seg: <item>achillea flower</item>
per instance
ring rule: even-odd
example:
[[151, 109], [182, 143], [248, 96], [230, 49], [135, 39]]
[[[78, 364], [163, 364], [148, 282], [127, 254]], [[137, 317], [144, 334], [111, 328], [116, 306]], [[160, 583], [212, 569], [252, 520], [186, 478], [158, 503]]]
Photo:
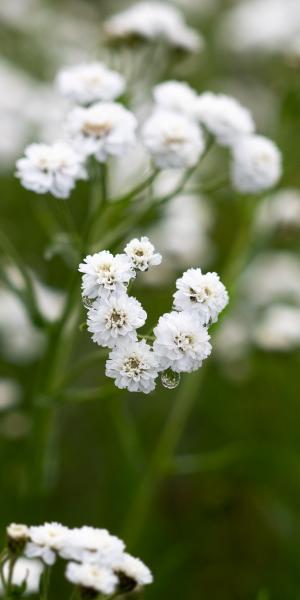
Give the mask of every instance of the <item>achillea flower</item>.
[[255, 124], [250, 111], [241, 105], [235, 98], [221, 94], [215, 94], [210, 92], [206, 92], [198, 97], [195, 108], [195, 112], [201, 122], [211, 134], [215, 136], [219, 144], [225, 146], [230, 146], [242, 135], [252, 134], [255, 129]]
[[142, 586], [150, 584], [153, 582], [153, 576], [149, 568], [139, 559], [134, 557], [127, 553], [123, 553], [119, 561], [113, 564], [113, 570], [118, 576], [120, 593], [125, 593], [133, 590], [137, 586]]
[[158, 363], [156, 355], [148, 344], [144, 341], [121, 344], [112, 350], [106, 363], [106, 375], [111, 378], [115, 379], [115, 385], [121, 389], [127, 389], [131, 392], [142, 392], [147, 394], [154, 390], [155, 386], [155, 381], [158, 374]]
[[262, 136], [256, 135], [240, 137], [232, 148], [232, 154], [233, 158], [232, 162], [231, 173], [232, 182], [235, 189], [242, 193], [251, 193], [255, 194], [268, 189], [277, 184], [281, 176], [282, 168], [281, 154], [276, 145], [270, 140]]
[[184, 115], [171, 111], [161, 109], [157, 109], [151, 117], [145, 122], [142, 132], [143, 143], [151, 155], [157, 167], [161, 169], [173, 168], [178, 169], [188, 169], [194, 167], [199, 160], [204, 150], [205, 146], [203, 135], [201, 130], [197, 124]]
[[135, 273], [132, 267], [132, 263], [126, 254], [118, 254], [114, 256], [108, 251], [102, 251], [93, 255], [88, 255], [79, 266], [79, 271], [84, 273], [82, 280], [82, 288], [83, 296], [93, 299], [107, 294], [111, 292], [124, 291], [130, 280], [135, 277]]
[[25, 555], [29, 558], [40, 558], [48, 565], [54, 565], [58, 551], [62, 549], [68, 541], [69, 529], [58, 523], [46, 523], [40, 526], [31, 526], [29, 529], [29, 536], [30, 540], [27, 544], [25, 550]]
[[128, 149], [133, 146], [136, 140], [135, 132], [137, 125], [134, 115], [120, 104], [111, 102], [112, 103], [98, 103], [86, 108], [82, 107], [77, 107], [72, 110], [69, 115], [67, 126], [75, 147], [86, 156], [94, 155], [99, 162], [105, 162], [108, 156], [123, 156]]
[[124, 542], [117, 537], [110, 534], [106, 529], [102, 529], [86, 526], [69, 530], [69, 532], [66, 544], [60, 549], [59, 554], [64, 559], [77, 561], [90, 564], [98, 564], [109, 568], [114, 562], [119, 560], [125, 548]]
[[165, 313], [159, 320], [157, 325], [154, 329], [155, 340], [153, 345], [154, 351], [159, 362], [159, 368], [161, 371], [170, 368], [177, 373], [184, 372], [191, 372], [200, 368], [204, 359], [210, 355], [211, 351], [210, 337], [206, 329], [195, 314], [191, 312], [177, 312]]
[[141, 2], [117, 14], [106, 21], [105, 26], [105, 30], [107, 34], [111, 39], [125, 41], [135, 37], [149, 41], [161, 39], [171, 46], [176, 47], [191, 52], [197, 52], [202, 46], [202, 39], [198, 32], [186, 25], [182, 13], [173, 6], [164, 4], [157, 2]]
[[25, 188], [40, 194], [44, 194], [49, 192], [58, 198], [68, 198], [78, 179], [86, 179], [87, 175], [86, 171], [83, 165], [83, 159], [82, 155], [77, 153], [70, 145], [65, 142], [57, 142], [52, 145], [40, 144], [32, 144], [27, 147], [25, 151], [25, 157], [18, 160], [16, 164], [17, 168], [16, 174]]
[[125, 293], [110, 294], [107, 298], [97, 299], [88, 312], [88, 329], [92, 334], [92, 340], [101, 346], [113, 348], [120, 340], [129, 341], [135, 341], [137, 337], [136, 330], [144, 325], [147, 317], [147, 313], [143, 309], [139, 301], [132, 297], [127, 296]]
[[197, 101], [198, 97], [196, 92], [185, 82], [173, 81], [166, 81], [156, 86], [153, 91], [153, 95], [155, 103], [162, 108], [173, 111], [182, 113], [194, 118], [196, 114]]
[[107, 68], [106, 66], [99, 62], [94, 62], [87, 64], [81, 64], [63, 69], [58, 73], [57, 80], [57, 85], [62, 95], [76, 103], [85, 105], [101, 101], [108, 102], [114, 100], [122, 95], [125, 89], [125, 80], [120, 74]]
[[225, 307], [228, 302], [228, 294], [217, 273], [210, 272], [203, 274], [200, 268], [191, 268], [186, 271], [181, 278], [178, 279], [176, 283], [177, 291], [174, 295], [174, 306], [176, 310], [191, 311], [197, 313], [201, 323], [205, 325], [216, 322], [219, 314]]
[[148, 237], [143, 236], [140, 240], [136, 238], [132, 239], [126, 246], [124, 250], [125, 253], [130, 259], [134, 268], [141, 271], [145, 271], [149, 269], [149, 267], [154, 266], [161, 264], [162, 258], [160, 254], [155, 252], [155, 249], [153, 245], [150, 241]]
[[92, 564], [81, 564], [74, 562], [70, 562], [67, 566], [65, 574], [67, 579], [72, 583], [82, 588], [96, 592], [99, 594], [110, 595], [115, 592], [118, 582], [117, 576], [109, 569], [105, 567]]

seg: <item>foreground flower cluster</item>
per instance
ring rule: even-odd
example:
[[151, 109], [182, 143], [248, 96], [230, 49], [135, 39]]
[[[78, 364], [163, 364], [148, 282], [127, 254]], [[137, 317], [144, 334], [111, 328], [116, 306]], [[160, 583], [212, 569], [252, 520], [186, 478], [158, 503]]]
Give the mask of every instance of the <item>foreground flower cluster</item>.
[[[46, 523], [40, 526], [29, 526], [13, 523], [7, 527], [7, 547], [3, 554], [4, 558], [1, 567], [4, 574], [2, 582], [7, 592], [13, 591], [7, 588], [13, 585], [28, 593], [36, 593], [40, 586], [44, 585], [42, 578], [45, 567], [52, 567], [58, 558], [66, 559], [65, 577], [78, 591], [83, 598], [88, 593], [90, 597], [119, 595], [131, 591], [137, 587], [152, 583], [153, 579], [151, 572], [141, 560], [132, 556], [125, 551], [125, 545], [123, 541], [106, 530], [86, 526], [71, 529], [58, 523]], [[6, 577], [6, 572], [5, 568], [8, 563], [10, 570], [15, 569], [10, 578]]]
[[[146, 236], [139, 239], [133, 239], [126, 246], [123, 254], [113, 255], [106, 250], [86, 257], [79, 267], [79, 271], [83, 273], [82, 282], [82, 291], [85, 304], [88, 308], [87, 319], [87, 326], [94, 342], [103, 347], [111, 349], [106, 365], [106, 375], [114, 379], [117, 387], [121, 389], [127, 388], [131, 392], [149, 393], [154, 390], [159, 373], [169, 370], [174, 373], [191, 372], [200, 368], [203, 362], [211, 353], [210, 337], [207, 329], [210, 324], [216, 322], [219, 314], [228, 303], [228, 294], [216, 273], [202, 273], [200, 269], [188, 269], [176, 283], [177, 290], [174, 295], [174, 310], [162, 316], [153, 331], [153, 335], [138, 336], [137, 332], [146, 322], [147, 314], [137, 299], [128, 295], [128, 285], [135, 278], [138, 271], [146, 271], [152, 266], [159, 265], [163, 259]], [[148, 341], [153, 341], [152, 347]]]

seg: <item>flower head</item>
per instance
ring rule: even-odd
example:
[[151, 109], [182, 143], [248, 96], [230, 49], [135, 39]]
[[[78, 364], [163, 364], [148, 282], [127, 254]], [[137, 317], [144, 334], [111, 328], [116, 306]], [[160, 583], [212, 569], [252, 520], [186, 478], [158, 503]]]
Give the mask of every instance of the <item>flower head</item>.
[[235, 188], [242, 193], [257, 193], [268, 189], [274, 186], [280, 179], [282, 170], [281, 159], [281, 155], [276, 145], [270, 140], [262, 136], [255, 135], [242, 137], [234, 145], [232, 151], [233, 158], [231, 172], [232, 181]]
[[191, 312], [177, 312], [165, 313], [159, 320], [158, 324], [154, 329], [155, 340], [153, 346], [155, 353], [158, 357], [160, 370], [164, 370], [170, 368], [176, 372], [191, 372], [200, 368], [204, 359], [205, 359], [211, 354], [211, 346], [209, 342], [210, 337], [206, 329], [201, 323], [197, 315]]
[[187, 26], [184, 20], [182, 13], [174, 7], [168, 4], [167, 5], [157, 2], [149, 2], [145, 1], [132, 6], [108, 19], [105, 24], [105, 30], [109, 37], [116, 40], [125, 40], [135, 37], [149, 41], [161, 39], [171, 46], [183, 49], [187, 51], [194, 52], [198, 51], [202, 44], [202, 40], [198, 32]]
[[202, 154], [205, 146], [202, 132], [198, 125], [184, 115], [170, 111], [159, 109], [145, 122], [142, 132], [143, 141], [145, 146], [152, 156], [157, 167], [161, 169], [173, 168], [184, 169], [191, 168], [196, 165]]
[[25, 157], [18, 160], [16, 164], [17, 168], [16, 173], [24, 187], [37, 193], [42, 194], [49, 192], [58, 198], [67, 198], [74, 187], [75, 183], [78, 179], [85, 179], [87, 175], [83, 163], [83, 158], [70, 145], [65, 142], [57, 142], [52, 145], [40, 144], [32, 144], [27, 147], [25, 151]]
[[95, 301], [93, 305], [88, 312], [88, 329], [92, 334], [92, 340], [101, 346], [113, 348], [117, 344], [120, 339], [128, 341], [131, 340], [136, 340], [136, 330], [144, 325], [147, 315], [143, 309], [139, 301], [132, 297], [127, 296], [125, 293], [116, 293]]
[[174, 295], [174, 305], [176, 310], [187, 310], [196, 312], [200, 319], [201, 323], [206, 325], [210, 322], [216, 322], [219, 314], [225, 307], [228, 302], [228, 294], [217, 273], [210, 272], [203, 274], [200, 268], [191, 268], [186, 271], [181, 278], [178, 279], [176, 283], [177, 291]]
[[162, 256], [158, 253], [156, 253], [153, 245], [150, 241], [148, 237], [143, 236], [140, 240], [136, 238], [131, 240], [126, 246], [124, 250], [125, 254], [129, 257], [132, 262], [133, 267], [141, 271], [145, 271], [149, 269], [149, 267], [159, 265], [162, 260]]
[[11, 523], [6, 529], [7, 539], [7, 544], [10, 551], [14, 554], [21, 554], [29, 538], [29, 528], [26, 526], [28, 525]]
[[63, 548], [67, 542], [70, 529], [58, 523], [53, 523], [46, 523], [40, 526], [30, 526], [29, 531], [30, 541], [26, 544], [25, 555], [29, 558], [40, 558], [48, 565], [53, 565], [56, 559], [56, 553]]
[[150, 346], [143, 340], [139, 342], [132, 342], [120, 345], [112, 350], [106, 363], [106, 375], [114, 379], [117, 387], [121, 389], [127, 389], [132, 392], [142, 392], [147, 394], [154, 390], [155, 386], [155, 380], [158, 374], [158, 365], [156, 356]]
[[93, 255], [88, 255], [79, 266], [79, 271], [83, 273], [82, 284], [83, 296], [93, 299], [107, 294], [111, 292], [124, 291], [130, 280], [135, 277], [135, 273], [132, 267], [132, 263], [126, 254], [118, 254], [114, 256], [108, 251], [102, 251]]
[[125, 546], [122, 540], [115, 536], [110, 534], [106, 529], [102, 529], [86, 526], [82, 526], [84, 527], [71, 529], [68, 536], [67, 543], [61, 548], [59, 553], [62, 558], [92, 564], [97, 564], [108, 567], [119, 559], [124, 550]]
[[195, 116], [198, 95], [186, 82], [172, 81], [167, 81], [156, 86], [153, 91], [154, 100], [157, 105], [164, 109], [182, 113], [194, 118]]
[[105, 162], [108, 156], [122, 156], [134, 144], [136, 139], [135, 132], [137, 125], [134, 115], [120, 104], [111, 102], [112, 103], [98, 103], [86, 108], [82, 107], [77, 107], [73, 109], [69, 115], [68, 122], [68, 129], [73, 141], [75, 147], [86, 156], [94, 155], [99, 162]]
[[109, 69], [99, 61], [93, 63], [76, 65], [68, 68], [63, 69], [58, 73], [57, 80], [58, 87], [63, 96], [79, 104], [89, 104], [101, 101], [110, 102], [121, 96], [125, 88], [125, 82], [123, 77], [118, 73]]
[[240, 136], [253, 133], [255, 129], [255, 125], [251, 113], [236, 100], [235, 98], [221, 94], [214, 94], [210, 92], [206, 92], [199, 96], [196, 103], [195, 112], [202, 123], [211, 134], [215, 136], [219, 144], [226, 146], [231, 146]]
[[120, 592], [126, 593], [132, 590], [137, 586], [142, 586], [150, 584], [153, 582], [153, 577], [149, 568], [139, 559], [134, 557], [127, 553], [123, 553], [119, 561], [114, 563], [113, 568], [114, 572], [118, 575], [119, 581]]
[[102, 594], [109, 595], [113, 594], [118, 584], [118, 578], [111, 570], [105, 567], [92, 564], [81, 564], [74, 562], [70, 562], [67, 566], [65, 574], [67, 579], [72, 583], [79, 587], [94, 591]]

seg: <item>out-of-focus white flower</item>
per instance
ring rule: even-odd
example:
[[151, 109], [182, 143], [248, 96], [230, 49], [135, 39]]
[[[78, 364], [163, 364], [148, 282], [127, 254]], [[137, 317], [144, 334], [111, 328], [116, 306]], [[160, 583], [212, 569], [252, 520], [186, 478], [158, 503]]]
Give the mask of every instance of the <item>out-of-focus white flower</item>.
[[165, 109], [185, 114], [191, 117], [195, 117], [198, 97], [196, 92], [185, 82], [173, 81], [167, 81], [156, 86], [153, 91], [154, 100], [156, 104]]
[[96, 300], [88, 312], [88, 329], [92, 334], [92, 340], [101, 346], [113, 348], [121, 338], [126, 342], [130, 340], [133, 341], [137, 338], [136, 330], [144, 325], [147, 318], [147, 314], [143, 309], [139, 301], [132, 297], [127, 296], [124, 292], [120, 294], [112, 294], [107, 297]]
[[[123, 553], [119, 562], [114, 563], [113, 569], [116, 573], [133, 581], [133, 588], [136, 585], [142, 586], [150, 584], [153, 582], [153, 576], [149, 568], [139, 559], [134, 557], [127, 553]], [[122, 576], [121, 579], [122, 582]]]
[[260, 233], [268, 233], [278, 229], [299, 230], [300, 226], [300, 190], [290, 188], [292, 189], [284, 189], [280, 190], [264, 200], [259, 206], [256, 212], [255, 227]]
[[104, 64], [97, 62], [77, 65], [63, 69], [58, 73], [57, 80], [58, 88], [62, 94], [70, 100], [79, 104], [89, 104], [100, 101], [111, 101], [121, 96], [125, 89], [125, 81], [122, 75], [109, 69]]
[[232, 148], [232, 159], [231, 176], [233, 185], [235, 189], [242, 193], [258, 193], [268, 189], [277, 184], [281, 176], [282, 170], [282, 166], [281, 153], [275, 144], [270, 140], [262, 136], [254, 135], [240, 137]]
[[53, 565], [56, 559], [56, 553], [64, 547], [68, 542], [69, 529], [61, 524], [53, 522], [55, 523], [46, 523], [40, 526], [31, 526], [29, 529], [29, 536], [30, 540], [27, 544], [25, 550], [25, 555], [29, 558], [40, 558], [48, 565]]
[[118, 583], [118, 578], [110, 569], [93, 564], [79, 564], [71, 561], [67, 566], [65, 574], [66, 578], [72, 583], [83, 588], [86, 588], [105, 595], [110, 595], [114, 593]]
[[142, 392], [147, 394], [154, 390], [155, 386], [155, 381], [158, 374], [158, 364], [156, 356], [148, 344], [144, 340], [137, 342], [125, 343], [112, 350], [106, 363], [106, 375], [111, 378], [115, 379], [115, 385], [121, 389], [127, 389], [131, 392]]
[[194, 110], [200, 120], [211, 134], [215, 136], [219, 144], [226, 146], [231, 146], [240, 136], [253, 133], [255, 129], [255, 125], [251, 114], [248, 109], [242, 106], [235, 98], [221, 94], [215, 94], [210, 92], [206, 92], [198, 97]]
[[180, 48], [192, 52], [197, 52], [202, 46], [202, 39], [199, 33], [186, 25], [182, 13], [176, 8], [168, 4], [164, 4], [157, 2], [141, 2], [130, 7], [124, 11], [115, 15], [106, 21], [105, 26], [106, 33], [113, 39], [125, 40], [132, 37], [144, 38], [145, 40], [152, 41], [158, 39], [162, 39], [172, 46]]
[[200, 268], [191, 268], [186, 271], [181, 278], [176, 281], [176, 286], [177, 290], [174, 296], [174, 305], [177, 310], [196, 312], [202, 324], [213, 323], [217, 321], [219, 313], [224, 309], [228, 302], [228, 294], [217, 273], [211, 272], [203, 274]]
[[225, 318], [221, 323], [214, 338], [214, 351], [218, 357], [225, 363], [239, 361], [246, 356], [250, 346], [250, 333], [249, 329], [251, 329], [250, 322], [246, 322], [244, 316], [231, 315]]
[[102, 251], [93, 255], [88, 255], [79, 266], [79, 271], [83, 273], [82, 284], [83, 296], [93, 299], [111, 292], [124, 291], [125, 287], [131, 279], [135, 277], [135, 272], [132, 267], [132, 263], [126, 254], [118, 254], [114, 256], [108, 251]]
[[145, 146], [152, 156], [157, 167], [161, 169], [173, 168], [178, 169], [186, 169], [194, 167], [199, 160], [204, 150], [205, 146], [203, 135], [201, 129], [191, 120], [184, 115], [175, 112], [159, 109], [145, 122], [142, 132], [143, 141]]
[[83, 160], [81, 155], [77, 154], [71, 146], [65, 142], [58, 142], [52, 145], [40, 144], [32, 144], [27, 147], [25, 151], [25, 157], [17, 160], [17, 177], [19, 177], [23, 186], [28, 189], [40, 194], [49, 192], [58, 198], [67, 198], [74, 187], [75, 183], [78, 179], [85, 179], [87, 175], [83, 165]]
[[82, 107], [76, 107], [70, 112], [67, 125], [69, 132], [72, 137], [74, 145], [78, 151], [87, 156], [94, 155], [99, 162], [105, 162], [108, 156], [122, 156], [130, 147], [134, 145], [136, 138], [135, 132], [137, 125], [134, 115], [120, 104], [111, 102], [112, 103], [98, 103], [86, 108]]
[[[19, 402], [20, 396], [20, 388], [18, 384], [13, 380], [0, 378], [0, 411], [2, 411], [13, 407]], [[1, 308], [1, 303], [0, 306]]]
[[256, 344], [261, 348], [265, 350], [282, 351], [292, 351], [300, 346], [300, 308], [283, 304], [270, 306], [266, 311], [264, 315], [254, 327], [253, 338]]
[[300, 266], [298, 257], [293, 253], [286, 251], [279, 251], [275, 252], [268, 252], [260, 255], [254, 260], [250, 264], [243, 274], [240, 281], [239, 286], [244, 300], [254, 307], [260, 307], [265, 306], [272, 302], [289, 303], [291, 302], [300, 305]]
[[159, 368], [161, 371], [169, 368], [176, 372], [191, 372], [200, 368], [204, 359], [210, 355], [211, 351], [210, 337], [206, 329], [195, 314], [190, 312], [171, 312], [163, 315], [159, 320], [158, 324], [154, 329], [155, 340], [153, 346], [155, 352], [159, 360]]
[[227, 12], [221, 24], [221, 28], [219, 34], [224, 45], [237, 52], [250, 52], [254, 54], [280, 52], [285, 53], [287, 47], [293, 37], [299, 33], [300, 27], [300, 8], [298, 0], [255, 0], [247, 0], [237, 3]]
[[124, 550], [125, 546], [124, 542], [117, 537], [111, 534], [105, 529], [100, 529], [87, 526], [80, 527], [69, 530], [66, 542], [59, 551], [61, 557], [68, 560], [72, 560], [92, 564], [98, 564], [109, 568], [114, 562], [119, 560]]
[[126, 254], [130, 259], [134, 268], [141, 271], [145, 271], [149, 269], [149, 267], [154, 266], [161, 264], [162, 258], [161, 254], [155, 252], [155, 248], [150, 241], [148, 237], [144, 236], [140, 239], [134, 238], [127, 244], [124, 250]]
[[[26, 582], [26, 588], [25, 595], [37, 594], [39, 590], [40, 583], [40, 579], [44, 569], [43, 563], [38, 560], [31, 560], [24, 558], [19, 558], [14, 565], [12, 581], [13, 585], [18, 586], [22, 586], [23, 583]], [[3, 568], [3, 575], [6, 582], [9, 576], [9, 562], [6, 562]], [[0, 596], [4, 595], [3, 585], [0, 579]]]

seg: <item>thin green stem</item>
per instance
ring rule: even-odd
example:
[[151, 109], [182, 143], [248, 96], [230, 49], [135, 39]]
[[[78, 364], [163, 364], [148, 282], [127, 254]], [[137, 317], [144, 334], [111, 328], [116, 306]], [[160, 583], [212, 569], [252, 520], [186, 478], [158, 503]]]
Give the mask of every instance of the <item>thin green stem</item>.
[[39, 595], [40, 600], [47, 600], [49, 592], [50, 585], [51, 571], [51, 567], [47, 566], [46, 566], [43, 573], [41, 581], [40, 592], [40, 597]]
[[138, 184], [133, 188], [126, 194], [117, 198], [112, 200], [112, 204], [121, 204], [126, 203], [140, 194], [144, 191], [149, 187], [150, 187], [156, 178], [160, 170], [156, 169], [145, 179], [145, 180]]

